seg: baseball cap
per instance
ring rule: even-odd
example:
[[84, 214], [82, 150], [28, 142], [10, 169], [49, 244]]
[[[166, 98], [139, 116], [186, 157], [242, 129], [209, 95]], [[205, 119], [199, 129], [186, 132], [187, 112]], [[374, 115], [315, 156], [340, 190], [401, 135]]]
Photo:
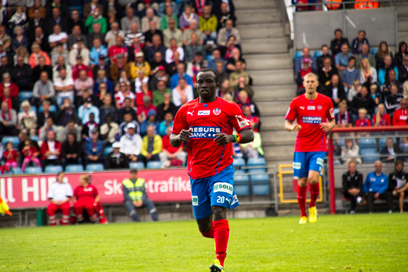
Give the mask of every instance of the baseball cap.
[[135, 125], [132, 123], [129, 123], [129, 125], [128, 123], [126, 127], [127, 129], [131, 128], [135, 129]]
[[159, 65], [161, 66], [158, 66], [158, 71], [165, 71], [165, 69], [163, 65]]
[[119, 142], [115, 142], [112, 144], [112, 148], [120, 148], [120, 143]]
[[136, 57], [143, 57], [144, 56], [143, 52], [138, 52], [136, 55]]

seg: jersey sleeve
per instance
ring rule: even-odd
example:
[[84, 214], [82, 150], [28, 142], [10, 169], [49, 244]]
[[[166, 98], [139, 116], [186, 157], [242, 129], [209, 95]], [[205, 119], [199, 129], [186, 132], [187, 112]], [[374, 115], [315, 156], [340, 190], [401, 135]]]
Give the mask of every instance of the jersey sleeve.
[[333, 104], [331, 100], [332, 99], [328, 99], [327, 105], [327, 109], [326, 116], [329, 121], [333, 120], [335, 117]]
[[174, 120], [173, 125], [172, 133], [175, 134], [179, 134], [184, 128], [185, 130], [189, 129], [188, 122], [187, 124], [186, 117], [186, 107], [182, 107], [177, 113]]
[[294, 122], [294, 121], [297, 117], [297, 105], [295, 101], [293, 99], [292, 102], [291, 102], [285, 117], [285, 119], [289, 121]]
[[245, 129], [252, 129], [251, 123], [244, 115], [243, 117], [242, 111], [239, 106], [235, 103], [230, 103], [232, 104], [228, 106], [231, 108], [229, 112], [229, 120], [230, 122], [237, 132], [239, 132]]

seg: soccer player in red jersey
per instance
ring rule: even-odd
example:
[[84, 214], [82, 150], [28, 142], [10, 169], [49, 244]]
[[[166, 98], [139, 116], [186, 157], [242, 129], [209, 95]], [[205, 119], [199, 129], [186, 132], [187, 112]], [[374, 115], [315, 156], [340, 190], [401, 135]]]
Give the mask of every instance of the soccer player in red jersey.
[[[201, 70], [197, 75], [197, 86], [199, 97], [181, 107], [174, 120], [172, 133], [170, 140], [172, 146], [179, 147], [184, 141], [188, 155], [188, 171], [191, 181], [192, 205], [199, 230], [204, 237], [215, 239], [216, 260], [210, 268], [211, 272], [224, 271], [224, 262], [226, 255], [229, 236], [229, 226], [226, 217], [226, 210], [235, 208], [239, 204], [234, 189], [233, 177], [234, 171], [232, 155], [233, 151], [232, 142], [245, 143], [252, 142], [254, 137], [250, 122], [243, 115], [237, 104], [228, 102], [221, 98], [216, 96], [216, 90], [219, 86], [217, 72], [207, 68]], [[239, 134], [232, 134], [234, 127]]]
[[[316, 200], [319, 194], [319, 181], [320, 173], [322, 169], [327, 150], [326, 143], [326, 133], [335, 126], [335, 118], [333, 106], [331, 99], [324, 95], [317, 93], [318, 79], [315, 74], [310, 73], [305, 75], [303, 84], [306, 90], [305, 94], [297, 97], [292, 100], [286, 115], [285, 129], [288, 131], [294, 131], [298, 132], [295, 144], [295, 149], [293, 163], [294, 177], [298, 179], [297, 197], [301, 215], [300, 224], [307, 223], [306, 205], [307, 183], [311, 183], [309, 187], [311, 200], [309, 204], [309, 222], [314, 224], [317, 220]], [[296, 118], [297, 123], [293, 124]]]

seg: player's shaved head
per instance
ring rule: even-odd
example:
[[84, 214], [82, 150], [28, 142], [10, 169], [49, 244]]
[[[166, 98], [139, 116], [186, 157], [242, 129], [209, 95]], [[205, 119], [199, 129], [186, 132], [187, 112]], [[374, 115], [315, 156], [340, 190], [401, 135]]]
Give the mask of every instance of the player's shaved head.
[[318, 76], [316, 74], [312, 73], [309, 73], [305, 75], [304, 78], [305, 79], [310, 77], [314, 77], [317, 82], [318, 80]]

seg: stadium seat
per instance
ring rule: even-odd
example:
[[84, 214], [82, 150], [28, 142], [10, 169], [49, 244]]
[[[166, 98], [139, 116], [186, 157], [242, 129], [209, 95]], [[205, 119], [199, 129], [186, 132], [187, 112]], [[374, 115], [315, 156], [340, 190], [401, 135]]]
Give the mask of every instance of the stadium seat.
[[103, 171], [104, 169], [104, 167], [102, 163], [94, 163], [86, 165], [86, 170], [89, 171]]
[[17, 148], [19, 144], [19, 138], [16, 136], [6, 136], [2, 138], [2, 145], [4, 146], [7, 142], [11, 142], [13, 144], [13, 148], [16, 149], [17, 149]]
[[113, 148], [110, 146], [106, 147], [105, 146], [104, 155], [105, 156], [106, 156], [113, 151]]
[[341, 147], [345, 145], [345, 139], [339, 139], [338, 145]]
[[244, 169], [235, 169], [234, 172], [234, 174], [245, 174], [246, 173]]
[[315, 51], [313, 57], [316, 59], [324, 54], [323, 53], [320, 49], [319, 51]]
[[236, 167], [245, 167], [246, 163], [245, 165], [245, 160], [242, 158], [235, 158], [233, 162], [233, 165]]
[[371, 54], [374, 55], [378, 52], [378, 48], [372, 48], [371, 50]]
[[256, 183], [269, 182], [269, 175], [267, 174], [255, 174], [257, 175], [252, 175], [250, 176], [252, 183]]
[[259, 173], [266, 173], [266, 169], [264, 168], [255, 168], [251, 169], [248, 169], [248, 172], [252, 174]]
[[373, 148], [368, 148], [360, 149], [360, 154], [362, 157], [364, 163], [373, 163], [378, 160], [379, 160], [379, 154], [376, 149], [375, 147]]
[[39, 140], [40, 139], [36, 136], [32, 136], [30, 137], [32, 141], [34, 141], [38, 142]]
[[248, 162], [248, 166], [262, 166], [266, 164], [265, 159], [263, 158], [251, 158], [253, 159], [249, 159]]
[[[56, 113], [57, 111], [57, 107], [54, 105], [50, 105], [50, 107], [49, 111], [53, 113]], [[43, 112], [43, 108], [42, 105], [39, 109], [39, 113]]]
[[58, 173], [63, 171], [63, 170], [62, 166], [58, 165], [50, 165], [46, 166], [44, 173]]
[[70, 164], [72, 165], [67, 165], [65, 169], [66, 172], [83, 172], [84, 170], [83, 166], [80, 164]]
[[13, 175], [22, 174], [22, 172], [21, 168], [17, 167], [18, 168], [11, 168], [13, 169], [6, 172], [4, 173], [7, 175]]
[[359, 144], [360, 149], [371, 148], [376, 148], [376, 140], [373, 138], [360, 138], [359, 141], [358, 146]]
[[131, 169], [135, 168], [139, 170], [142, 169], [146, 168], [145, 167], [144, 163], [142, 162], [132, 162], [130, 163], [129, 164], [129, 168]]
[[31, 99], [33, 95], [32, 91], [21, 91], [18, 96], [19, 103], [20, 102], [22, 102], [26, 100], [30, 100]]
[[42, 171], [41, 167], [26, 167], [24, 173], [27, 174], [41, 174], [42, 172]]
[[162, 164], [160, 161], [151, 161], [147, 163], [147, 167], [145, 168], [150, 169], [156, 169], [161, 168]]
[[296, 60], [302, 57], [303, 57], [303, 52], [301, 51], [297, 51], [296, 53], [295, 51], [294, 58], [294, 62], [296, 62]]
[[234, 175], [233, 180], [234, 178], [234, 189], [238, 197], [239, 196], [248, 196], [249, 194], [249, 179], [247, 175]]

